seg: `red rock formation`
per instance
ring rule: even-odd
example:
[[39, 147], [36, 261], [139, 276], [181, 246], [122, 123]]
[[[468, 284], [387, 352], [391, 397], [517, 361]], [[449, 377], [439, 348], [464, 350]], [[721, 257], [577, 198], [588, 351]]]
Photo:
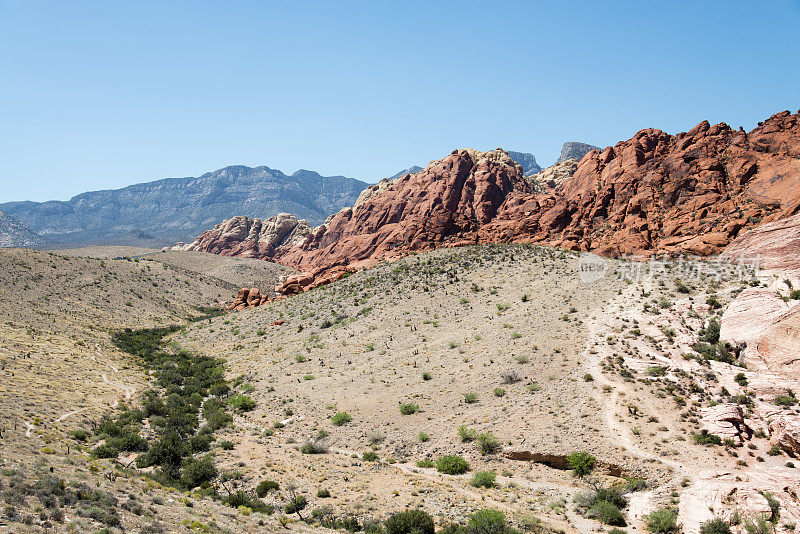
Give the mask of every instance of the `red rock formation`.
[[172, 249], [201, 251], [223, 255], [262, 258], [271, 258], [279, 251], [303, 242], [311, 233], [311, 228], [305, 219], [299, 220], [291, 214], [283, 214], [263, 220], [239, 216], [226, 220], [200, 235], [193, 243], [186, 245], [178, 244]]
[[340, 211], [305, 239], [292, 246], [265, 244], [242, 222], [218, 225], [189, 246], [210, 252], [265, 258], [295, 267], [307, 273], [290, 279], [278, 290], [286, 295], [312, 288], [359, 268], [435, 247], [498, 242], [533, 242], [608, 255], [666, 253], [717, 254], [744, 229], [800, 212], [800, 115], [786, 111], [774, 115], [749, 133], [704, 121], [690, 131], [673, 135], [654, 129], [642, 130], [629, 140], [584, 155], [574, 174], [553, 191], [539, 193], [523, 176], [522, 169], [501, 150], [482, 153], [472, 150], [457, 150], [419, 172], [376, 187], [361, 197], [357, 206]]

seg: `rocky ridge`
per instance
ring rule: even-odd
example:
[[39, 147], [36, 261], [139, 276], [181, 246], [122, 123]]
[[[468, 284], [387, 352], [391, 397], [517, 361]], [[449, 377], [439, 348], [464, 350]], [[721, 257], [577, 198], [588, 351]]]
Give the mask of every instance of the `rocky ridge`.
[[0, 210], [0, 247], [27, 247], [38, 246], [46, 244], [47, 240], [30, 229], [12, 217]]
[[342, 176], [323, 176], [313, 171], [301, 170], [289, 175], [268, 167], [229, 166], [197, 177], [167, 179], [133, 185], [120, 189], [82, 193], [67, 201], [31, 202], [10, 202], [0, 205], [0, 209], [54, 243], [75, 244], [113, 244], [158, 247], [171, 243], [191, 240], [205, 230], [221, 221], [236, 216], [265, 219], [280, 213], [289, 212], [316, 225], [322, 223], [329, 214], [353, 204], [367, 183]]
[[[417, 173], [375, 186], [353, 207], [340, 210], [302, 242], [291, 247], [255, 248], [251, 239], [237, 242], [218, 228], [205, 233], [194, 242], [195, 249], [264, 258], [295, 267], [306, 273], [299, 286], [303, 288], [316, 287], [314, 280], [331, 278], [323, 273], [335, 270], [342, 273], [434, 247], [485, 243], [534, 242], [572, 250], [589, 251], [608, 256], [647, 256], [653, 253], [708, 255], [718, 253], [744, 230], [800, 212], [800, 128], [797, 115], [785, 111], [772, 116], [750, 132], [704, 121], [688, 132], [671, 135], [657, 129], [646, 129], [615, 146], [587, 153], [577, 165], [574, 174], [550, 191], [539, 192], [524, 176], [524, 169], [501, 149], [484, 153], [469, 149], [456, 150]], [[290, 293], [298, 288], [297, 280], [290, 282]]]
[[600, 147], [599, 147], [585, 143], [577, 142], [565, 142], [562, 146], [561, 152], [559, 157], [555, 163], [557, 165], [571, 159], [580, 160], [589, 152], [595, 150], [600, 150]]

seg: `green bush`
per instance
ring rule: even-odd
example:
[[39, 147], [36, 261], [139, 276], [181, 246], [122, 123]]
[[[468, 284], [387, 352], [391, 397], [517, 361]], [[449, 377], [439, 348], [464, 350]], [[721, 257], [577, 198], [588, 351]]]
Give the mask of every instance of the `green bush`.
[[700, 534], [732, 534], [732, 532], [729, 525], [721, 519], [717, 518], [706, 522], [702, 524], [700, 530]]
[[148, 443], [146, 439], [142, 437], [135, 431], [130, 431], [108, 440], [108, 444], [119, 451], [123, 451], [132, 452], [136, 451], [141, 452], [146, 451], [148, 447]]
[[505, 514], [497, 510], [483, 509], [476, 511], [470, 515], [468, 525], [469, 531], [479, 534], [503, 534], [507, 529]]
[[663, 508], [652, 512], [644, 517], [644, 518], [648, 531], [654, 534], [669, 534], [677, 531], [677, 510], [670, 508]]
[[617, 526], [625, 526], [626, 524], [623, 514], [615, 504], [604, 500], [600, 500], [591, 508], [590, 513], [591, 516], [596, 518], [601, 522], [608, 525]]
[[307, 498], [301, 495], [299, 495], [294, 497], [289, 501], [285, 507], [285, 513], [287, 514], [298, 513], [304, 509], [307, 505]]
[[487, 433], [482, 433], [477, 436], [476, 440], [478, 447], [482, 454], [490, 454], [498, 451], [501, 447], [500, 441], [490, 432], [485, 432]]
[[468, 462], [460, 456], [456, 455], [446, 455], [439, 458], [436, 463], [437, 470], [442, 473], [452, 475], [459, 475], [468, 472], [470, 469]]
[[210, 456], [207, 456], [199, 460], [189, 460], [184, 466], [181, 472], [181, 482], [182, 486], [188, 489], [192, 489], [203, 484], [205, 482], [209, 482], [217, 476], [217, 471], [214, 465], [213, 460]]
[[95, 458], [116, 458], [120, 451], [109, 443], [105, 443], [105, 444], [98, 446], [93, 449], [91, 454]]
[[582, 478], [591, 473], [596, 463], [596, 457], [585, 451], [577, 451], [568, 455], [566, 459], [575, 476]]
[[700, 330], [699, 335], [699, 340], [706, 343], [715, 344], [719, 341], [720, 337], [720, 325], [715, 319], [711, 319], [706, 327]]
[[691, 437], [695, 443], [708, 446], [711, 445], [722, 445], [722, 440], [719, 436], [709, 433], [708, 430], [703, 429], [700, 433], [692, 433]]
[[594, 495], [595, 502], [605, 501], [615, 505], [616, 506], [621, 509], [626, 507], [628, 503], [626, 499], [619, 490], [612, 488], [599, 488]]
[[256, 402], [249, 396], [244, 394], [239, 393], [230, 397], [226, 403], [231, 406], [236, 410], [240, 412], [245, 412], [253, 410], [256, 406]]
[[333, 425], [338, 426], [342, 426], [352, 421], [352, 417], [349, 413], [345, 412], [340, 412], [335, 414], [331, 417], [331, 421]]
[[331, 492], [327, 489], [323, 488], [323, 489], [318, 490], [317, 495], [318, 498], [327, 498], [331, 497]]
[[475, 473], [470, 481], [470, 485], [477, 487], [491, 488], [495, 486], [496, 474], [494, 471], [479, 471]]
[[379, 460], [379, 458], [376, 452], [372, 451], [368, 451], [363, 453], [362, 458], [364, 461], [375, 462]]
[[403, 403], [405, 404], [400, 404], [399, 408], [401, 415], [410, 415], [416, 413], [419, 409], [418, 405], [413, 403]]
[[384, 523], [385, 530], [386, 534], [434, 534], [435, 530], [434, 522], [432, 516], [421, 510], [409, 509], [391, 515]]
[[475, 403], [479, 400], [477, 394], [473, 393], [465, 393], [464, 395], [464, 399], [465, 403], [470, 404]]
[[262, 481], [257, 485], [255, 490], [258, 497], [263, 497], [267, 495], [271, 491], [275, 491], [279, 490], [279, 484], [275, 481], [267, 479]]
[[327, 446], [320, 442], [315, 440], [311, 440], [303, 444], [300, 450], [303, 454], [323, 454], [328, 452]]
[[474, 440], [477, 435], [477, 431], [469, 428], [465, 425], [458, 426], [458, 435], [462, 442], [470, 442]]
[[83, 429], [76, 429], [69, 432], [70, 436], [77, 441], [86, 442], [91, 434], [87, 430]]

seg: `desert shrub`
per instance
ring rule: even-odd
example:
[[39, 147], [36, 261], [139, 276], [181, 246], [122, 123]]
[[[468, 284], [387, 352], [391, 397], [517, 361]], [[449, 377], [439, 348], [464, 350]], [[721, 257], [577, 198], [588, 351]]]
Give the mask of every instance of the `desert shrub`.
[[208, 427], [204, 427], [200, 432], [190, 438], [189, 441], [190, 447], [193, 453], [209, 451], [211, 444], [214, 440], [214, 435], [210, 431], [202, 431]]
[[647, 483], [644, 478], [636, 477], [628, 477], [624, 477], [625, 481], [623, 485], [624, 492], [634, 492], [638, 491], [643, 490], [647, 487]]
[[234, 443], [231, 441], [227, 440], [223, 440], [219, 442], [219, 447], [224, 450], [233, 450], [234, 448]]
[[274, 508], [270, 505], [268, 505], [259, 499], [248, 494], [241, 490], [232, 493], [223, 499], [223, 503], [233, 508], [245, 507], [255, 512], [270, 514], [273, 512]]
[[494, 471], [479, 471], [475, 473], [470, 481], [470, 485], [476, 487], [480, 487], [491, 488], [495, 486], [496, 474]]
[[431, 459], [427, 458], [426, 459], [420, 460], [416, 463], [417, 467], [424, 468], [430, 468], [435, 467], [436, 464]]
[[362, 454], [362, 458], [364, 461], [375, 462], [379, 460], [379, 458], [376, 452], [372, 451], [367, 451]]
[[776, 534], [775, 525], [764, 515], [756, 517], [750, 517], [744, 520], [744, 527], [747, 534]]
[[446, 455], [439, 458], [436, 462], [436, 467], [439, 472], [451, 475], [459, 475], [469, 471], [470, 467], [467, 461], [460, 456], [456, 455]]
[[393, 514], [384, 522], [384, 526], [386, 534], [434, 534], [435, 530], [433, 518], [423, 510], [409, 509], [404, 511]]
[[567, 456], [567, 461], [575, 476], [582, 478], [591, 473], [596, 463], [596, 457], [585, 451], [575, 451]]
[[590, 513], [591, 516], [597, 518], [597, 520], [605, 524], [615, 526], [625, 526], [626, 524], [624, 517], [618, 506], [606, 500], [600, 500], [591, 508]]
[[399, 408], [401, 415], [410, 415], [416, 413], [419, 409], [418, 405], [413, 403], [403, 403], [405, 404], [400, 404]]
[[709, 433], [708, 430], [703, 429], [700, 433], [692, 433], [692, 438], [695, 443], [708, 446], [711, 445], [722, 445], [722, 440], [719, 436]]
[[644, 517], [645, 523], [648, 531], [654, 534], [669, 534], [677, 531], [677, 510], [670, 508], [663, 508], [654, 511]]
[[462, 442], [470, 442], [474, 440], [477, 435], [477, 430], [471, 429], [465, 425], [458, 426], [458, 435]]
[[241, 412], [245, 412], [253, 410], [256, 406], [256, 402], [249, 396], [244, 394], [239, 393], [230, 397], [226, 402], [237, 411]]
[[471, 393], [465, 393], [464, 395], [464, 399], [465, 403], [470, 404], [478, 402], [478, 398], [477, 394], [473, 393], [469, 392]]
[[729, 525], [722, 519], [717, 518], [706, 522], [701, 525], [700, 530], [700, 534], [731, 534], [732, 532]]
[[497, 510], [484, 509], [476, 511], [469, 516], [468, 529], [476, 534], [501, 534], [505, 532], [507, 528], [505, 514]]
[[108, 445], [119, 451], [126, 451], [130, 452], [137, 451], [142, 452], [147, 450], [148, 446], [147, 440], [139, 435], [137, 431], [130, 430], [118, 436], [108, 440]]
[[615, 505], [619, 508], [623, 508], [627, 506], [627, 500], [618, 489], [611, 488], [599, 488], [594, 495], [595, 502], [605, 501]]
[[345, 412], [340, 412], [335, 414], [331, 417], [331, 421], [333, 425], [338, 426], [342, 426], [351, 421], [352, 421], [352, 417], [349, 413]]
[[255, 490], [258, 497], [263, 497], [267, 495], [271, 491], [275, 491], [279, 490], [279, 485], [276, 481], [267, 479], [262, 481], [257, 485]]
[[323, 489], [318, 490], [317, 495], [318, 498], [328, 498], [332, 495], [328, 489], [323, 488]]
[[710, 319], [707, 326], [699, 331], [699, 341], [714, 344], [718, 343], [720, 336], [720, 326], [718, 322], [714, 319]]
[[86, 442], [90, 436], [90, 432], [84, 429], [76, 429], [69, 432], [70, 436], [77, 441]]
[[300, 450], [303, 454], [322, 454], [327, 453], [328, 449], [326, 445], [316, 440], [310, 440], [303, 444]]
[[428, 433], [424, 432], [421, 432], [418, 434], [418, 438], [420, 442], [425, 442], [429, 441], [430, 437]]
[[206, 421], [206, 425], [210, 430], [215, 431], [228, 426], [232, 421], [232, 416], [229, 414], [221, 410], [217, 410], [205, 415]]
[[185, 463], [181, 473], [181, 483], [184, 488], [191, 489], [201, 485], [205, 482], [209, 482], [217, 476], [217, 471], [214, 465], [213, 460], [209, 455], [199, 460], [190, 460]]
[[748, 381], [744, 373], [739, 372], [741, 373], [737, 373], [734, 377], [734, 381], [739, 385], [743, 387], [747, 386], [748, 385]]
[[506, 390], [498, 387], [494, 389], [494, 395], [497, 397], [504, 397], [506, 394]]
[[501, 379], [504, 384], [512, 384], [520, 381], [521, 378], [518, 372], [514, 370], [508, 370], [501, 373]]
[[290, 499], [285, 508], [285, 513], [290, 514], [294, 513], [298, 513], [304, 509], [307, 505], [307, 498], [301, 495], [298, 495]]
[[433, 377], [432, 373], [426, 371], [422, 373], [422, 378], [424, 381], [428, 381], [432, 379]]
[[116, 458], [119, 454], [119, 450], [115, 447], [109, 443], [105, 443], [94, 448], [91, 453], [94, 458]]
[[667, 370], [665, 367], [659, 366], [652, 366], [647, 369], [647, 373], [648, 375], [658, 377], [665, 376]]
[[498, 451], [501, 447], [500, 441], [490, 432], [488, 432], [479, 434], [476, 438], [477, 445], [482, 454], [490, 454]]
[[774, 400], [775, 404], [781, 406], [788, 407], [793, 405], [797, 403], [797, 400], [792, 392], [789, 394], [782, 394], [777, 396]]

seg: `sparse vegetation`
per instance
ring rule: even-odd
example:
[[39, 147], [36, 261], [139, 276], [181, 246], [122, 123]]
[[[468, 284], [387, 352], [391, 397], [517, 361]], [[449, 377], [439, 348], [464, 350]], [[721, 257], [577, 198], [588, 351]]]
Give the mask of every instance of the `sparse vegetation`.
[[469, 463], [460, 456], [456, 455], [446, 455], [439, 458], [436, 462], [436, 467], [439, 472], [450, 475], [459, 475], [468, 472], [470, 469]]

